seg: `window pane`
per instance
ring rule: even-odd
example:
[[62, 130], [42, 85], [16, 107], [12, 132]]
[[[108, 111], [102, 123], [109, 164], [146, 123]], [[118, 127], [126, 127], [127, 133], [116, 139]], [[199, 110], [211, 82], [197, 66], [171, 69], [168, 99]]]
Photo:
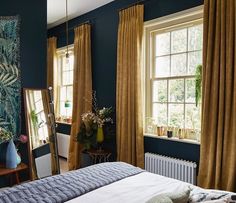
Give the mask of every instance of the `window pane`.
[[160, 34], [156, 35], [156, 56], [166, 55], [170, 53], [170, 33], [168, 32], [169, 33]]
[[185, 117], [186, 119], [185, 124], [185, 128], [188, 129], [196, 129], [200, 130], [201, 126], [200, 127], [201, 116], [201, 112], [200, 107], [196, 107], [196, 105], [194, 104], [186, 104]]
[[188, 31], [188, 49], [189, 51], [198, 50], [202, 49], [203, 37], [203, 26], [202, 24], [200, 25], [194, 26], [189, 28]]
[[73, 87], [72, 86], [68, 86], [67, 89], [67, 95], [66, 99], [72, 102], [73, 98]]
[[201, 64], [202, 64], [202, 51], [198, 51], [196, 52], [192, 52], [188, 53], [188, 74], [195, 75], [196, 67]]
[[66, 111], [67, 117], [71, 117], [72, 115], [73, 104], [71, 102], [71, 106], [68, 108], [67, 109], [67, 113]]
[[72, 55], [70, 55], [69, 62], [70, 60], [69, 69], [69, 70], [73, 70], [74, 68], [74, 56]]
[[186, 74], [186, 65], [187, 61], [186, 63], [187, 58], [185, 52], [184, 54], [180, 54], [174, 55], [171, 56], [171, 76], [175, 76], [184, 75]]
[[169, 104], [169, 125], [167, 126], [176, 127], [183, 127], [184, 119], [184, 105], [182, 104]]
[[34, 97], [34, 101], [38, 101], [42, 99], [41, 91], [33, 91]]
[[180, 30], [179, 30], [171, 32], [171, 51], [172, 55], [174, 53], [186, 52], [187, 48], [187, 29], [182, 29]]
[[191, 102], [195, 103], [195, 79], [186, 79], [186, 102]]
[[169, 80], [169, 101], [172, 102], [184, 102], [184, 79], [177, 79], [173, 80]]
[[69, 85], [73, 84], [73, 71], [66, 71], [61, 74], [63, 74], [62, 78], [63, 78], [62, 84], [65, 85]]
[[153, 102], [167, 102], [167, 80], [163, 80], [159, 81], [154, 81], [153, 84]]
[[160, 126], [167, 126], [167, 104], [160, 104], [154, 103], [153, 106], [153, 118], [156, 118], [157, 120], [157, 125]]
[[36, 110], [35, 108], [36, 113], [41, 112], [39, 111], [43, 111], [43, 105], [42, 100], [39, 100], [39, 101], [35, 103], [35, 106]]
[[170, 72], [170, 56], [166, 56], [162, 57], [158, 57], [156, 58], [156, 62], [155, 77], [168, 77]]
[[66, 71], [70, 70], [70, 62], [69, 64], [70, 59], [68, 62], [68, 60], [65, 55], [62, 60], [63, 60], [63, 62], [62, 71]]
[[70, 79], [69, 80], [70, 82], [68, 83], [72, 85], [73, 83], [73, 71], [70, 71], [69, 76]]
[[60, 103], [60, 116], [66, 116], [66, 112], [65, 103], [66, 102], [62, 101]]
[[46, 124], [46, 120], [45, 113], [43, 111], [40, 115], [41, 119], [42, 120], [44, 124]]
[[60, 101], [65, 101], [66, 99], [66, 87], [61, 87], [60, 90]]
[[61, 73], [63, 74], [62, 77], [62, 85], [69, 85], [70, 83], [70, 72], [68, 71]]

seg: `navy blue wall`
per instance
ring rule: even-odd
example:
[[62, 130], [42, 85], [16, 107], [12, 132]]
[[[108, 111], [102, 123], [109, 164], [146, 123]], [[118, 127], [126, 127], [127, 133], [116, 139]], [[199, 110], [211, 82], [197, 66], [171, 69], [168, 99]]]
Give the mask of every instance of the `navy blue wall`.
[[[2, 0], [0, 7], [0, 15], [5, 16], [20, 15], [21, 20], [20, 31], [20, 52], [21, 72], [21, 76], [22, 88], [46, 88], [46, 67], [47, 33], [47, 0]], [[21, 150], [23, 162], [28, 162], [27, 147], [28, 146], [24, 145]], [[22, 133], [25, 133], [25, 123], [23, 103], [23, 96], [22, 98]], [[2, 150], [4, 146], [0, 145], [0, 154], [3, 154]], [[3, 184], [3, 179], [0, 179], [0, 188]]]
[[[117, 42], [118, 20], [119, 20], [118, 13], [118, 9], [125, 7], [137, 1], [135, 0], [117, 0], [106, 5], [70, 21], [68, 26], [71, 28], [84, 22], [87, 20], [91, 20], [92, 24], [92, 50], [93, 84], [93, 89], [97, 91], [98, 103], [100, 107], [107, 106], [111, 106], [115, 107], [116, 93], [116, 74]], [[198, 162], [199, 158], [199, 145], [195, 145], [175, 142], [145, 137], [145, 151], [155, 152], [167, 155], [170, 155], [177, 158], [182, 158]], [[145, 0], [145, 21], [153, 19], [198, 6], [203, 4], [203, 0]], [[58, 39], [58, 48], [66, 45], [65, 30], [65, 24], [53, 28], [48, 31], [48, 36], [56, 36]], [[64, 133], [70, 133], [70, 126], [66, 125], [59, 125], [58, 130]], [[69, 35], [69, 44], [73, 43], [74, 36], [72, 28]], [[113, 141], [110, 146], [115, 152], [115, 137]]]

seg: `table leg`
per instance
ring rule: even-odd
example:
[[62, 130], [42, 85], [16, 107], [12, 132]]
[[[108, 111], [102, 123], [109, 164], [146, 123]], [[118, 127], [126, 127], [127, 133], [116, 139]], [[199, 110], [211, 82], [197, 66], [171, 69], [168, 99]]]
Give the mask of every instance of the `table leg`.
[[16, 184], [20, 184], [19, 176], [18, 172], [15, 172], [16, 182]]

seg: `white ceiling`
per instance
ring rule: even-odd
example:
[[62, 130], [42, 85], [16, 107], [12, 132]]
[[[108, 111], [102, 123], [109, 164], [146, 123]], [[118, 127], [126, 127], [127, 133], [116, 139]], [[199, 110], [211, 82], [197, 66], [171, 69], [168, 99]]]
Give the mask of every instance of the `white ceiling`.
[[[104, 5], [110, 2], [115, 1], [113, 0], [68, 0], [68, 13], [69, 19], [71, 19], [86, 13]], [[47, 20], [48, 28], [50, 28], [65, 22], [65, 17], [66, 13], [65, 9], [66, 5], [66, 0], [47, 0]]]

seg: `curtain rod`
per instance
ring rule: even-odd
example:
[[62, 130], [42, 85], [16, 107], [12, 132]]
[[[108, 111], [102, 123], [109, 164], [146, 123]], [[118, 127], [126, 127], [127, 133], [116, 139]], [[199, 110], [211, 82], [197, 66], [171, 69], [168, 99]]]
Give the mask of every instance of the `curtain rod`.
[[[92, 21], [94, 19], [96, 18], [94, 18], [89, 20], [88, 20], [81, 23], [77, 25], [73, 26], [68, 29], [68, 31], [71, 31], [75, 29], [76, 27], [86, 24], [92, 25], [93, 24]], [[59, 34], [59, 35], [63, 33], [67, 33], [63, 30], [56, 33]], [[62, 25], [65, 23], [61, 24]], [[52, 27], [51, 29], [53, 29]]]
[[81, 26], [82, 25], [88, 24], [91, 25], [92, 24], [91, 20], [88, 20], [84, 22], [74, 26], [70, 28], [69, 29], [69, 30], [73, 30], [77, 27]]
[[131, 7], [136, 5], [143, 4], [147, 1], [149, 0], [140, 0], [138, 1], [133, 3], [128, 5], [129, 6], [126, 6], [123, 8], [118, 9], [119, 12]]

